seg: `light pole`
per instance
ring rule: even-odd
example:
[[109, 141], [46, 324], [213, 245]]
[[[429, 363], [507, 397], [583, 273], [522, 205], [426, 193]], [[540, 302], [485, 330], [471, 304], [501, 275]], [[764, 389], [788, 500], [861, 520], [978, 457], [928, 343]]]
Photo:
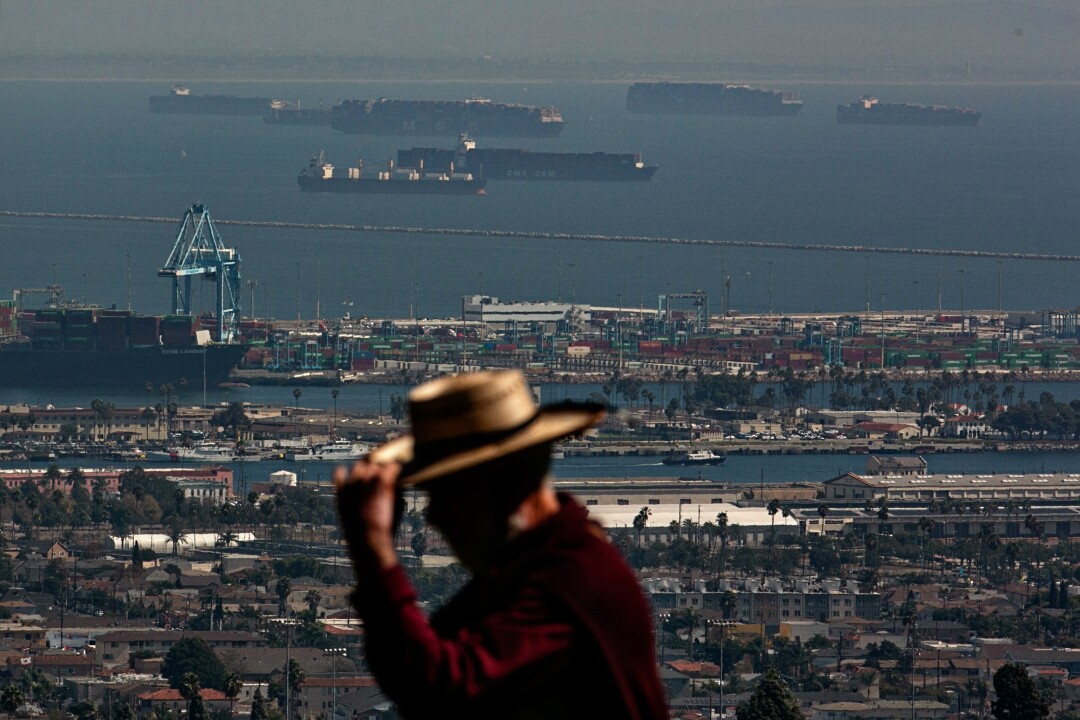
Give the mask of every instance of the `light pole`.
[[332, 711], [331, 720], [336, 720], [337, 695], [336, 682], [336, 675], [337, 657], [348, 657], [348, 649], [344, 647], [336, 647], [324, 649], [324, 655], [333, 656], [332, 704]]
[[285, 720], [290, 720], [291, 708], [291, 640], [292, 628], [297, 625], [302, 624], [298, 620], [291, 618], [270, 618], [269, 622], [285, 627], [286, 635], [286, 653], [285, 680]]

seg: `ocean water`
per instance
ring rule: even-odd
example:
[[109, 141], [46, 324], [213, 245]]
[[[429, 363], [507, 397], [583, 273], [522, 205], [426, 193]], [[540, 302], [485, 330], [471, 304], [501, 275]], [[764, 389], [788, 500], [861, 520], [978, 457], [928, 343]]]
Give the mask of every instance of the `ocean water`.
[[[272, 127], [256, 117], [177, 116], [149, 114], [147, 96], [168, 92], [168, 82], [0, 82], [1, 210], [175, 217], [178, 225], [0, 218], [0, 292], [60, 282], [71, 297], [155, 314], [169, 311], [170, 283], [155, 274], [170, 252], [184, 210], [195, 201], [205, 203], [212, 218], [645, 236], [815, 244], [1074, 254], [1080, 217], [1080, 87], [1065, 85], [891, 85], [768, 83], [768, 87], [797, 90], [805, 106], [794, 118], [724, 118], [634, 115], [624, 110], [626, 83], [214, 83], [189, 81], [193, 93], [281, 96], [310, 105], [370, 97], [451, 99], [479, 95], [498, 101], [557, 105], [568, 122], [559, 139], [494, 139], [488, 144], [544, 150], [638, 152], [660, 168], [650, 183], [489, 183], [486, 197], [324, 195], [300, 193], [294, 176], [319, 149], [335, 164], [382, 163], [404, 146], [453, 146], [453, 138], [357, 137], [319, 127]], [[659, 294], [705, 290], [719, 311], [724, 275], [731, 276], [730, 300], [733, 310], [786, 312], [872, 309], [1007, 308], [1028, 310], [1077, 306], [1080, 286], [1075, 263], [835, 252], [219, 227], [223, 240], [241, 252], [243, 278], [257, 282], [245, 315], [288, 317], [334, 316], [347, 309], [355, 315], [447, 317], [459, 314], [461, 295], [483, 291], [507, 300], [561, 299], [597, 305], [653, 308]], [[891, 101], [971, 105], [984, 113], [976, 128], [852, 127], [835, 123], [835, 107], [866, 93]], [[208, 285], [195, 294], [196, 306], [211, 307], [214, 294]]]

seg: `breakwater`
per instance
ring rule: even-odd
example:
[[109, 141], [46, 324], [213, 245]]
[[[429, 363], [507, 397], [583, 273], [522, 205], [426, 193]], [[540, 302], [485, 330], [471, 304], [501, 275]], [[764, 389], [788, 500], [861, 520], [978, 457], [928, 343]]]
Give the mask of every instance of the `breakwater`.
[[[807, 244], [744, 240], [540, 232], [457, 228], [429, 228], [410, 226], [387, 226], [271, 221], [214, 219], [215, 226], [255, 227], [259, 228], [360, 233], [430, 235], [503, 238], [508, 239], [627, 243], [667, 244], [690, 246], [723, 247], [774, 250], [953, 257], [1046, 262], [1080, 262], [1080, 255], [1000, 251], [966, 250], [907, 247], [884, 247], [812, 243]], [[178, 221], [171, 217], [9, 211], [0, 211], [0, 217], [42, 219], [169, 224], [174, 226]]]

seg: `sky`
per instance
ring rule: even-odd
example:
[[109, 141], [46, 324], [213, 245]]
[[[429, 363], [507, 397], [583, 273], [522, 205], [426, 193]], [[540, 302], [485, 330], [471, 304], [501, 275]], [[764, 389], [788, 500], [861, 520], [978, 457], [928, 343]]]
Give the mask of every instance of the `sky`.
[[1074, 0], [672, 0], [664, 4], [653, 0], [453, 0], [447, 3], [430, 0], [330, 0], [299, 2], [292, 0], [93, 0], [0, 0], [0, 54], [104, 53], [108, 54], [248, 56], [319, 55], [473, 58], [483, 56], [553, 60], [721, 61], [781, 65], [887, 66], [891, 64], [941, 64], [1059, 72], [1080, 70], [1080, 4]]

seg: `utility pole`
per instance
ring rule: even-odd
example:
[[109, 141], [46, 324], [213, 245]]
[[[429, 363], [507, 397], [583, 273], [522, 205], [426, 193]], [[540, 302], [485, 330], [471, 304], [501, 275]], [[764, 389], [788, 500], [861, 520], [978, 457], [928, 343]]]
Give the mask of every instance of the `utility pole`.
[[297, 329], [299, 330], [301, 319], [301, 304], [300, 300], [301, 294], [301, 265], [298, 261], [296, 265], [297, 274], [296, 291], [296, 313]]
[[886, 367], [885, 354], [885, 295], [883, 292], [881, 295], [881, 370], [884, 371]]

